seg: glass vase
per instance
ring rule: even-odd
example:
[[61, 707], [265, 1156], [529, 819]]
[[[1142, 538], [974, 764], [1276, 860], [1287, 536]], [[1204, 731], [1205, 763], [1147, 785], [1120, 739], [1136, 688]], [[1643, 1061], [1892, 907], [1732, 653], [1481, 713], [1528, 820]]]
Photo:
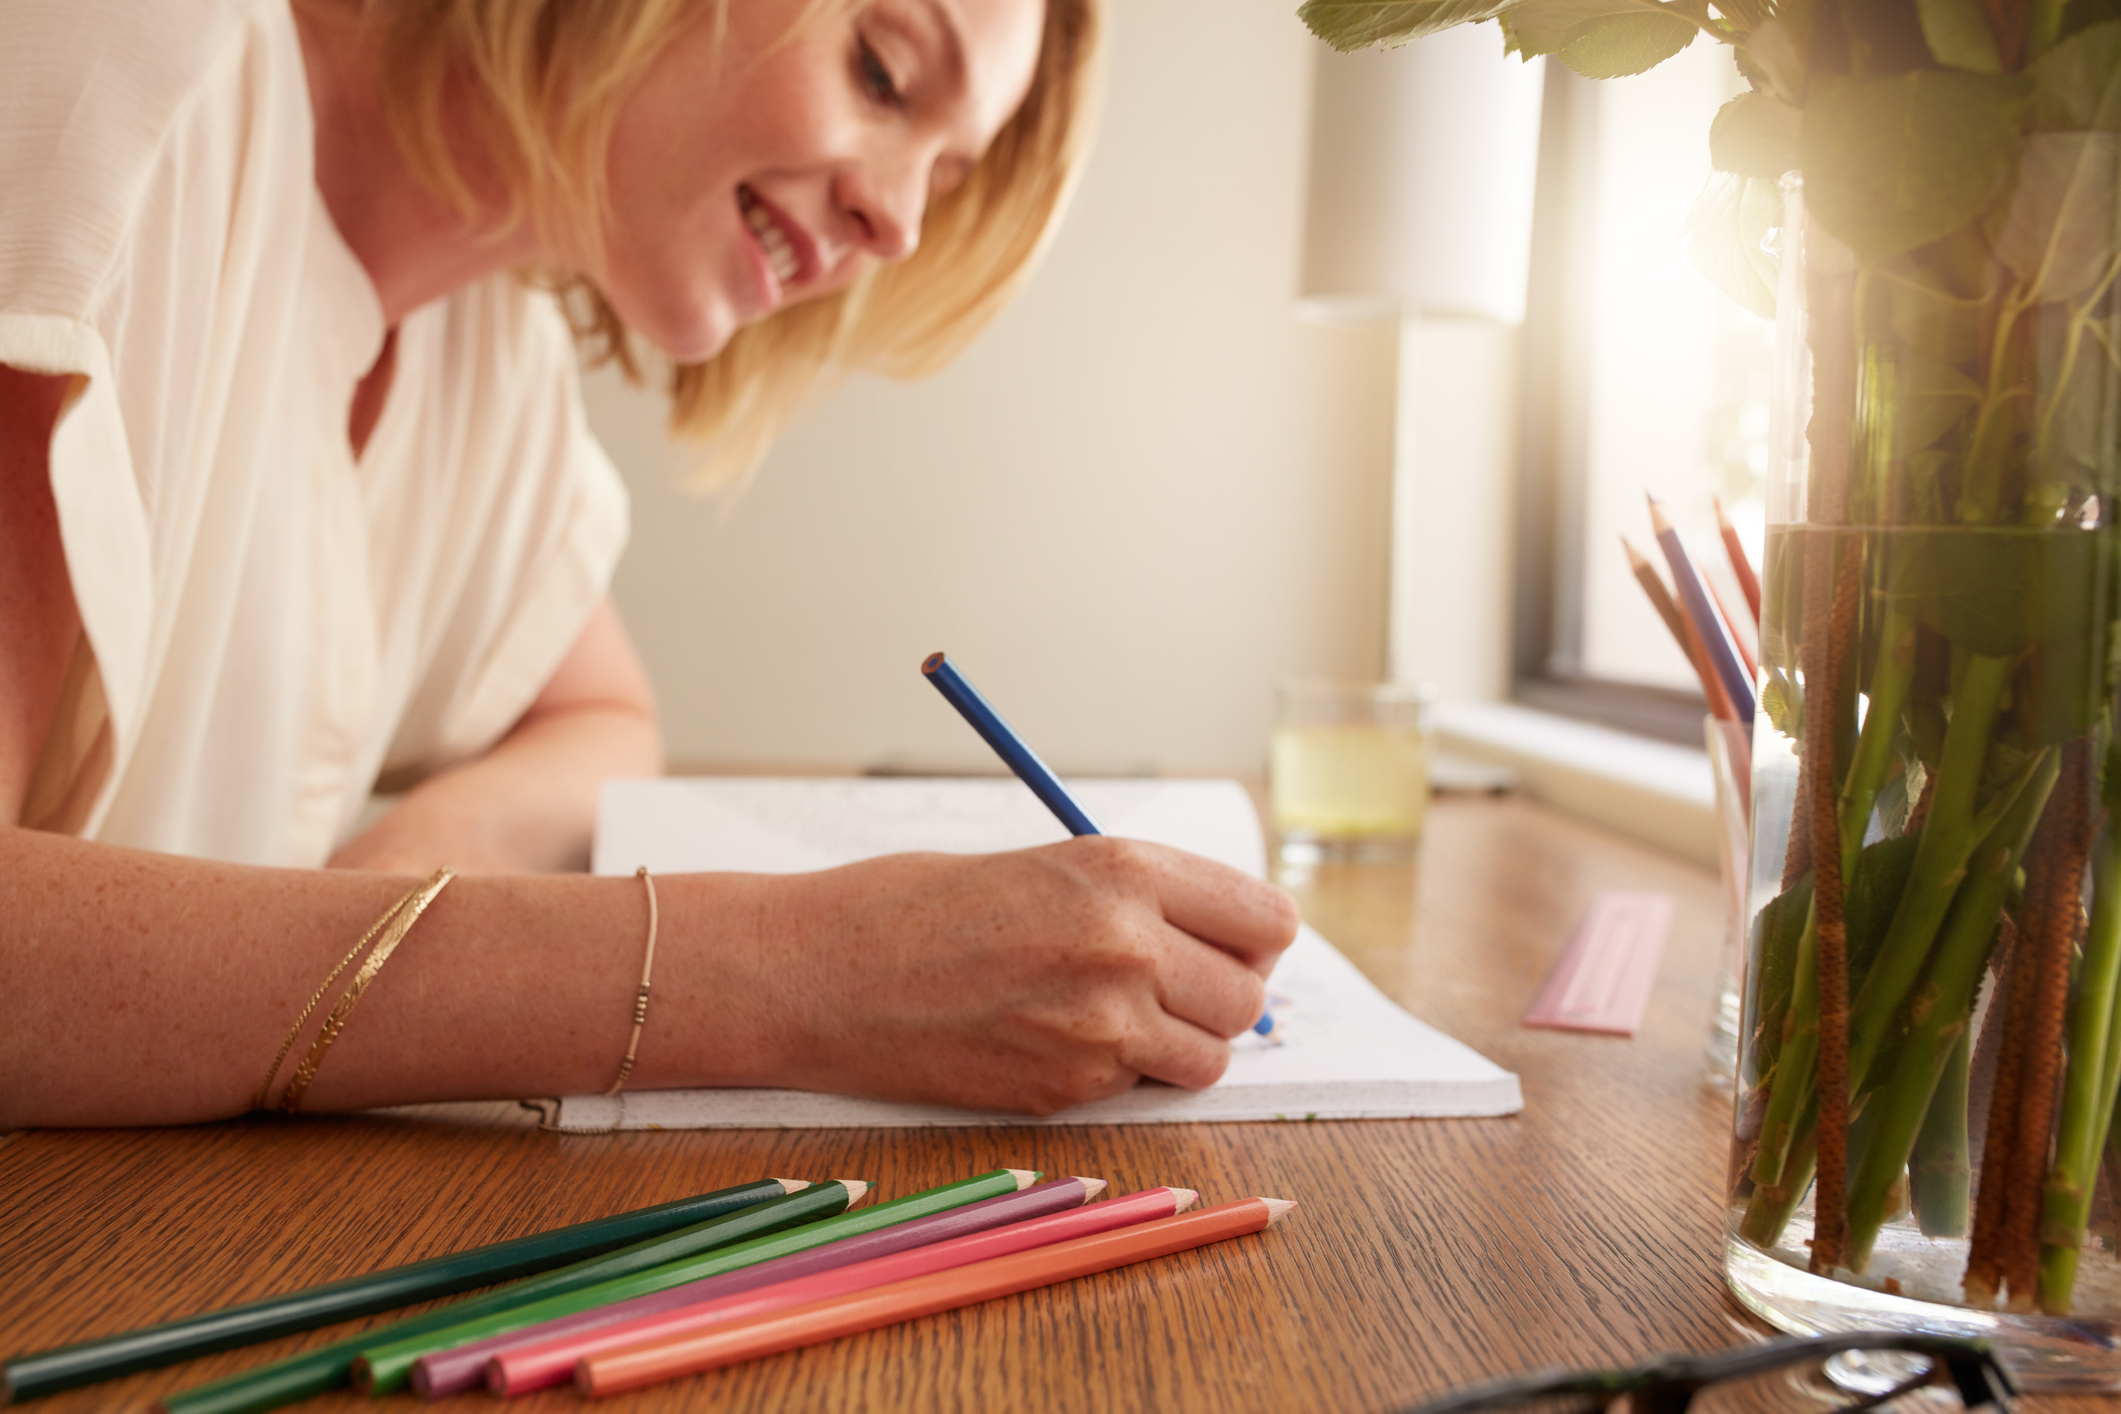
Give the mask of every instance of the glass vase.
[[2041, 174], [2021, 170], [1977, 221], [1907, 253], [1865, 264], [1805, 209], [1801, 181], [1786, 178], [1755, 770], [1746, 976], [1726, 1233], [1727, 1277], [1740, 1300], [1779, 1328], [1799, 1333], [1889, 1328], [1987, 1336], [2028, 1388], [2121, 1388], [2121, 1263], [2115, 1252], [2109, 1157], [2121, 1051], [2121, 838], [2106, 819], [2121, 773], [2110, 769], [2117, 597], [2114, 495], [2121, 490], [2121, 324], [2111, 172], [2101, 222], [2077, 218]]

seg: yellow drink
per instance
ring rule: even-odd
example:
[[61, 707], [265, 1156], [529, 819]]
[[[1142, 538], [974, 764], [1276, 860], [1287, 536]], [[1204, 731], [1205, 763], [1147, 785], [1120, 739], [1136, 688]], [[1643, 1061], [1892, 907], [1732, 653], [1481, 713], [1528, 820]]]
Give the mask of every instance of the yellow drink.
[[1286, 840], [1319, 843], [1331, 854], [1334, 841], [1354, 845], [1412, 840], [1422, 829], [1428, 792], [1425, 737], [1418, 727], [1357, 723], [1282, 725], [1273, 732], [1270, 757], [1272, 814], [1276, 828]]

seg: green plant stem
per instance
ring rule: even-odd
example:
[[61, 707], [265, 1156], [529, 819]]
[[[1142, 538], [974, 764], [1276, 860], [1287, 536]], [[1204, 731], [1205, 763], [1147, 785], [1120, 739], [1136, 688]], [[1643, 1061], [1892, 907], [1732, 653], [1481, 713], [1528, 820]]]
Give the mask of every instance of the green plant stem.
[[1913, 1203], [1920, 1231], [1930, 1237], [1964, 1237], [1968, 1231], [1971, 1169], [1968, 1123], [1968, 1099], [1973, 1036], [1970, 1028], [1962, 1031], [1947, 1059], [1909, 1159]]
[[1741, 1220], [1740, 1237], [1765, 1250], [1774, 1246], [1812, 1181], [1817, 1153], [1812, 1138], [1808, 1135], [1791, 1147], [1784, 1167], [1787, 1183], [1775, 1189], [1756, 1188]]
[[1955, 518], [1963, 524], [1986, 524], [1996, 522], [2001, 504], [2003, 480], [2013, 439], [2007, 403], [2021, 391], [2013, 385], [2010, 347], [2019, 317], [2031, 306], [2033, 290], [2029, 287], [2002, 298], [1988, 356], [1987, 381], [1966, 456], [1962, 492], [1954, 507]]
[[1884, 1215], [1885, 1200], [1906, 1165], [1950, 1056], [1968, 1031], [1973, 998], [1993, 946], [2002, 908], [2015, 878], [2019, 861], [2059, 773], [2060, 751], [2052, 747], [2041, 753], [2032, 776], [1980, 848], [1964, 887], [1956, 892], [1927, 977], [1911, 999], [1909, 1028], [1894, 1068], [1869, 1101], [1866, 1112], [1875, 1117], [1870, 1144], [1849, 1184], [1849, 1266], [1858, 1273], [1865, 1270]]
[[[1973, 654], [1958, 688], [1929, 814], [1922, 831], [1910, 877], [1881, 946], [1852, 1008], [1849, 1072], [1852, 1087], [1862, 1086], [1901, 1006], [1924, 965], [1973, 854], [2003, 814], [2016, 809], [2008, 787], [1978, 815], [1974, 806], [2000, 701], [2009, 679], [2011, 659]], [[2017, 796], [2022, 799], [2026, 777], [2019, 778]]]
[[[1849, 1074], [1852, 1091], [1860, 1087], [1898, 1009], [1920, 971], [1973, 851], [1987, 830], [1975, 814], [1974, 803], [2000, 699], [2009, 676], [2009, 659], [1971, 654], [1957, 691], [1929, 816], [1923, 828], [1912, 870], [1878, 953], [1851, 1008]], [[1790, 1023], [1761, 1132], [1761, 1147], [1753, 1171], [1756, 1186], [1776, 1190], [1783, 1182], [1784, 1159], [1814, 1107], [1813, 1083], [1818, 1041], [1816, 920], [1808, 920], [1790, 1010]]]
[[1783, 1185], [1797, 1118], [1809, 1090], [1818, 1043], [1817, 948], [1816, 897], [1808, 906], [1803, 929], [1799, 939], [1791, 998], [1785, 1013], [1782, 1044], [1767, 1108], [1762, 1122], [1759, 1149], [1753, 1168], [1753, 1180], [1760, 1191], [1772, 1193]]
[[1868, 708], [1842, 791], [1838, 816], [1843, 880], [1852, 882], [1876, 800], [1888, 777], [1894, 760], [1893, 746], [1914, 678], [1918, 624], [1903, 605], [1889, 604], [1881, 626], [1878, 658], [1871, 679]]
[[2068, 1030], [2068, 1061], [2053, 1163], [2043, 1186], [2038, 1304], [2051, 1315], [2069, 1315], [2076, 1272], [2101, 1155], [2121, 1084], [2121, 1045], [2116, 1045], [2116, 1006], [2121, 994], [2121, 951], [2121, 839], [2110, 831], [2094, 860], [2094, 898]]

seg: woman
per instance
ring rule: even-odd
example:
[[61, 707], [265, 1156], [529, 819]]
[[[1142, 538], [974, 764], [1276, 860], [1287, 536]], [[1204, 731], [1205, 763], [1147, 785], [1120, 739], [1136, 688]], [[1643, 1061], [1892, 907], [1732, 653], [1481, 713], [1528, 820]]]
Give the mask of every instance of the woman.
[[[380, 0], [197, 0], [190, 4], [17, 4], [0, 74], [0, 652], [0, 820], [0, 1075], [0, 1125], [160, 1123], [226, 1116], [288, 1092], [262, 1080], [276, 1048], [321, 1059], [305, 1109], [605, 1089], [626, 1050], [651, 901], [642, 883], [540, 874], [583, 858], [600, 780], [656, 770], [660, 746], [647, 681], [604, 590], [624, 534], [623, 492], [583, 426], [561, 306], [514, 272], [533, 271], [616, 356], [632, 361], [636, 336], [670, 360], [677, 421], [712, 436], [725, 466], [749, 464], [801, 392], [832, 366], [917, 370], [945, 358], [1010, 293], [1050, 223], [1079, 150], [1095, 20], [1087, 0]], [[1295, 923], [1285, 895], [1208, 862], [1151, 846], [1089, 839], [993, 857], [900, 856], [815, 875], [664, 877], [652, 1000], [630, 1085], [772, 1085], [1045, 1112], [1152, 1078], [1198, 1087], [1217, 1077]], [[334, 1042], [303, 1002], [418, 875], [458, 867]], [[374, 828], [341, 838], [384, 771], [419, 782]]]

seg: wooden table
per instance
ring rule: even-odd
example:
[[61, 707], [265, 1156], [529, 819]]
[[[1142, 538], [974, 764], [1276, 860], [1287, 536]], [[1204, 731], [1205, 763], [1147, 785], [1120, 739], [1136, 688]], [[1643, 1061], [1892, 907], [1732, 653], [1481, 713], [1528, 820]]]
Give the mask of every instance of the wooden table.
[[[636, 1133], [588, 1138], [545, 1133], [513, 1105], [455, 1106], [342, 1119], [241, 1121], [172, 1131], [26, 1133], [0, 1138], [0, 1353], [34, 1349], [771, 1174], [873, 1178], [890, 1197], [1002, 1165], [1106, 1177], [1119, 1190], [1168, 1182], [1201, 1188], [1206, 1203], [1255, 1194], [1297, 1198], [1305, 1206], [1270, 1233], [642, 1392], [620, 1407], [648, 1409], [1387, 1410], [1474, 1378], [1533, 1366], [1621, 1363], [1662, 1351], [1724, 1347], [1758, 1330], [1721, 1283], [1719, 1199], [1729, 1102], [1702, 1079], [1719, 922], [1713, 877], [1520, 800], [1439, 800], [1419, 860], [1409, 869], [1332, 869], [1293, 884], [1309, 919], [1406, 1007], [1522, 1075], [1527, 1109], [1515, 1119], [1010, 1130]], [[1598, 888], [1662, 889], [1678, 900], [1674, 926], [1645, 1027], [1631, 1040], [1529, 1030], [1518, 1023], [1592, 892]], [[144, 1407], [157, 1396], [355, 1331], [351, 1324], [51, 1398], [50, 1412]], [[571, 1391], [532, 1396], [526, 1411], [576, 1406]], [[2094, 1401], [2045, 1399], [2026, 1407], [2053, 1411]], [[305, 1408], [363, 1407], [340, 1394]]]

